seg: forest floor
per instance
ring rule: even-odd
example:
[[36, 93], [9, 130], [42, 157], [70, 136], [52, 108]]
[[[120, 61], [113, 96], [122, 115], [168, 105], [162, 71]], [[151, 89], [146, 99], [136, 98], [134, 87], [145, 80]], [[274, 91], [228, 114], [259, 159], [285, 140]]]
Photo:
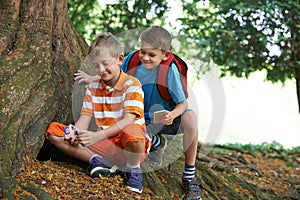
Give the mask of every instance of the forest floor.
[[[55, 199], [162, 199], [162, 197], [155, 195], [150, 189], [145, 187], [142, 194], [137, 194], [126, 190], [123, 179], [119, 176], [106, 178], [92, 178], [85, 174], [85, 167], [67, 162], [49, 161], [34, 161], [28, 162], [26, 167], [16, 178], [19, 182], [33, 185], [42, 189], [48, 193]], [[300, 172], [299, 165], [300, 161], [299, 152], [284, 154], [276, 150], [265, 152], [257, 152], [254, 154], [234, 148], [226, 147], [228, 151], [212, 152], [205, 157], [200, 158], [197, 162], [209, 162], [218, 160], [219, 163], [227, 167], [232, 170], [225, 170], [221, 173], [224, 177], [228, 174], [241, 177], [251, 184], [258, 186], [268, 193], [273, 193], [280, 199], [300, 199]], [[234, 190], [238, 193], [247, 193], [247, 188], [243, 188], [239, 183], [233, 184]], [[21, 198], [25, 191], [19, 187], [14, 191], [16, 198]], [[201, 187], [203, 196], [209, 196], [207, 188]], [[179, 199], [183, 196], [179, 194], [175, 194], [173, 199]], [[27, 192], [26, 196], [35, 196]], [[228, 198], [219, 198], [223, 200]], [[218, 193], [222, 193], [221, 189]], [[224, 149], [224, 147], [218, 146]]]

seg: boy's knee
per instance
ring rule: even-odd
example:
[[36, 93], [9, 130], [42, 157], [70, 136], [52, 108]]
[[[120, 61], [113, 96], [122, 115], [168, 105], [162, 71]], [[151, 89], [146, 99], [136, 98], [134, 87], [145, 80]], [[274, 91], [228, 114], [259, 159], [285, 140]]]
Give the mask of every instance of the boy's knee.
[[126, 136], [127, 137], [144, 137], [145, 135], [145, 131], [138, 125], [134, 124], [131, 124], [127, 125], [127, 126], [123, 128], [123, 132]]
[[51, 122], [53, 123], [49, 123], [51, 124], [49, 125], [45, 134], [45, 135], [48, 140], [50, 135], [55, 136], [61, 136], [63, 137], [65, 135], [64, 132], [65, 125], [57, 122]]
[[51, 143], [55, 145], [56, 144], [60, 142], [61, 138], [61, 137], [56, 136], [49, 134], [47, 138]]
[[184, 124], [186, 121], [186, 123], [192, 125], [196, 125], [197, 127], [197, 117], [195, 113], [193, 112], [195, 111], [189, 110], [185, 112], [182, 117], [182, 118]]
[[122, 137], [121, 141], [123, 146], [129, 146], [127, 145], [134, 146], [140, 147], [141, 145], [145, 145], [146, 139], [145, 134], [146, 134], [142, 127], [141, 127], [138, 125], [133, 124], [126, 126], [123, 130]]
[[133, 153], [137, 155], [135, 156], [142, 156], [145, 152], [145, 143], [141, 142], [131, 142], [127, 144], [124, 148], [125, 151], [129, 153]]
[[190, 110], [186, 112], [185, 112], [183, 116], [182, 117], [182, 125], [183, 129], [188, 131], [189, 132], [195, 132], [198, 128], [198, 123], [196, 114], [191, 110]]
[[140, 142], [136, 141], [138, 142], [134, 142], [128, 143], [127, 147], [128, 145], [130, 147], [134, 150], [138, 150], [139, 148], [141, 152], [143, 152], [145, 145], [145, 143], [144, 142]]
[[197, 117], [194, 111], [192, 110], [188, 110], [184, 113], [184, 117], [188, 118], [189, 119], [196, 119]]

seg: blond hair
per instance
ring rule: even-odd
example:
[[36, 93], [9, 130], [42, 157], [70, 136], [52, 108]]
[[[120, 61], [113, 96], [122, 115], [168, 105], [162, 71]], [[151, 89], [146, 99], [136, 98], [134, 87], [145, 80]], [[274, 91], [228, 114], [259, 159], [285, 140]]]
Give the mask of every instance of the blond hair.
[[141, 41], [147, 42], [149, 44], [154, 48], [157, 48], [163, 50], [163, 51], [170, 50], [171, 46], [171, 39], [172, 41], [171, 35], [167, 30], [161, 27], [157, 26], [153, 26], [149, 28], [142, 32], [140, 37]]
[[91, 56], [95, 56], [99, 55], [100, 51], [104, 49], [108, 51], [112, 57], [116, 57], [116, 58], [121, 55], [123, 55], [124, 48], [123, 44], [111, 33], [110, 32], [106, 33], [102, 33], [95, 38], [92, 42], [89, 49], [89, 55]]

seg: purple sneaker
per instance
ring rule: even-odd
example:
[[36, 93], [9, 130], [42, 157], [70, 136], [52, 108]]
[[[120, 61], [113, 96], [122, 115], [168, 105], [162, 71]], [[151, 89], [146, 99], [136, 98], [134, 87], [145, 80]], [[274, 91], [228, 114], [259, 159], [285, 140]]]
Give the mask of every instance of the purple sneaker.
[[141, 168], [130, 168], [126, 167], [121, 170], [125, 172], [125, 174], [126, 188], [130, 190], [138, 193], [142, 193], [143, 188], [142, 185], [142, 172]]
[[88, 175], [94, 178], [95, 177], [103, 176], [107, 177], [113, 174], [117, 171], [117, 167], [112, 165], [114, 164], [106, 158], [102, 158], [98, 156], [94, 156], [90, 161], [90, 166], [86, 169]]

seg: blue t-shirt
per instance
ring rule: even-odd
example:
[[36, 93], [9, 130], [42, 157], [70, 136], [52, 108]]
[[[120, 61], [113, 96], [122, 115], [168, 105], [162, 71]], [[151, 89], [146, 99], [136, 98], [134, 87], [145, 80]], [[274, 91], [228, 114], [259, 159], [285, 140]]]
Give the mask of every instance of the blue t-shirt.
[[[153, 112], [164, 109], [170, 111], [174, 109], [176, 105], [186, 100], [184, 92], [182, 86], [179, 72], [177, 68], [173, 62], [169, 71], [168, 72], [168, 81], [167, 85], [168, 89], [173, 101], [167, 101], [162, 98], [158, 90], [156, 85], [157, 73], [158, 67], [154, 70], [150, 70], [145, 68], [142, 64], [138, 66], [136, 70], [135, 77], [141, 82], [144, 93], [144, 106], [145, 118], [147, 121], [153, 118]], [[125, 72], [129, 71], [128, 70], [128, 63], [130, 59], [135, 51], [128, 54], [125, 58], [123, 63], [120, 68]]]

